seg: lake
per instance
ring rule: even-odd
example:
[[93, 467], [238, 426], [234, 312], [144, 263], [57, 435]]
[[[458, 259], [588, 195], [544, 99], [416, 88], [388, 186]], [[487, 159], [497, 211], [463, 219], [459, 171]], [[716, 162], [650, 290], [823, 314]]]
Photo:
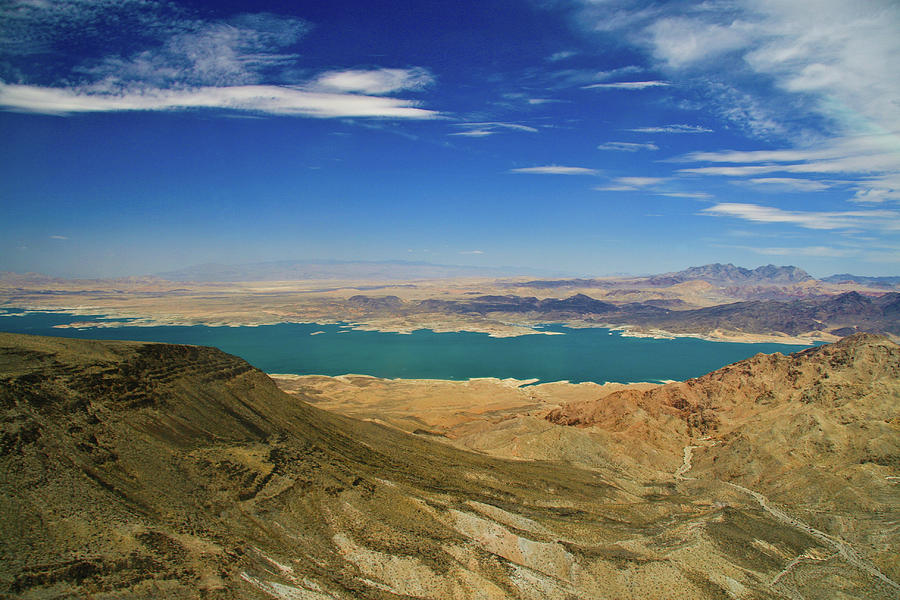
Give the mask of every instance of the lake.
[[659, 339], [624, 337], [618, 332], [603, 328], [573, 329], [558, 325], [546, 325], [540, 330], [557, 332], [565, 335], [529, 335], [511, 338], [492, 338], [485, 334], [465, 332], [441, 333], [423, 330], [409, 334], [357, 331], [345, 325], [296, 324], [290, 323], [252, 327], [168, 326], [71, 329], [53, 327], [76, 322], [105, 320], [102, 315], [89, 316], [50, 312], [26, 312], [14, 309], [0, 310], [0, 331], [76, 338], [133, 340], [214, 346], [242, 358], [268, 373], [337, 375], [353, 373], [389, 378], [427, 378], [461, 380], [479, 377], [538, 379], [543, 382], [565, 380], [576, 382], [623, 382], [681, 380], [695, 377], [758, 353], [793, 352], [807, 347], [783, 344], [714, 342], [691, 338]]

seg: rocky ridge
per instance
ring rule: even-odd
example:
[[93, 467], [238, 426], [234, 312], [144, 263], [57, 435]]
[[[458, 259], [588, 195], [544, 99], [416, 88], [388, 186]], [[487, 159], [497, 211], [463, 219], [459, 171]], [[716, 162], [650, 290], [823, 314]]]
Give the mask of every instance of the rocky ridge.
[[758, 355], [698, 378], [645, 390], [627, 390], [613, 393], [600, 401], [581, 401], [552, 411], [546, 418], [556, 424], [586, 427], [638, 438], [670, 457], [674, 447], [684, 443], [686, 465], [695, 454], [690, 474], [697, 479], [717, 480], [759, 492], [790, 508], [790, 512], [834, 536], [849, 540], [855, 547], [869, 549], [872, 560], [896, 582], [900, 577], [900, 562], [892, 551], [900, 540], [889, 524], [900, 515], [896, 486], [900, 478], [900, 347], [883, 337], [857, 333], [838, 342], [789, 355]]
[[[828, 555], [828, 545], [807, 532], [788, 527], [748, 498], [716, 483], [678, 482], [671, 478], [636, 480], [612, 467], [586, 471], [561, 462], [509, 461], [461, 451], [380, 426], [326, 413], [278, 390], [268, 377], [241, 360], [211, 348], [120, 342], [97, 342], [0, 334], [0, 557], [0, 593], [27, 598], [280, 598], [284, 599], [417, 598], [713, 598], [726, 597], [790, 598], [824, 572], [811, 562], [798, 580], [778, 576], [796, 557]], [[837, 577], [835, 590], [873, 598], [890, 597], [892, 589], [873, 584], [869, 573], [838, 557], [822, 567]]]

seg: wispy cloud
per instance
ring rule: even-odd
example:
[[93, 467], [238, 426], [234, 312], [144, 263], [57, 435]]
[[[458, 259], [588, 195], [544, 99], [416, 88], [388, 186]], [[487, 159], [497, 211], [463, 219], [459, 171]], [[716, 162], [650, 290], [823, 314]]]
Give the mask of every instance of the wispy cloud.
[[497, 130], [479, 129], [473, 129], [464, 131], [451, 133], [449, 135], [457, 136], [472, 137], [478, 138], [479, 137], [486, 137], [497, 133]]
[[533, 133], [540, 131], [537, 128], [516, 123], [502, 122], [468, 122], [453, 124], [456, 126], [466, 128], [489, 129], [505, 129]]
[[640, 90], [655, 87], [664, 87], [672, 85], [664, 81], [652, 80], [650, 81], [613, 82], [598, 83], [582, 86], [582, 89], [611, 89], [634, 90]]
[[788, 211], [773, 207], [741, 203], [720, 203], [701, 210], [701, 214], [722, 217], [731, 217], [759, 223], [769, 223], [792, 224], [803, 228], [816, 230], [871, 229], [890, 231], [900, 231], [900, 212], [887, 210], [816, 212], [818, 211]]
[[751, 184], [768, 187], [780, 190], [786, 189], [791, 190], [810, 192], [822, 191], [831, 188], [829, 184], [819, 181], [804, 179], [777, 177], [769, 177], [767, 178], [752, 178], [746, 181]]
[[679, 198], [694, 199], [701, 200], [713, 198], [712, 194], [704, 192], [660, 192], [656, 194], [658, 195], [668, 197]]
[[845, 257], [857, 255], [861, 252], [857, 249], [839, 248], [828, 246], [784, 247], [758, 247], [746, 246], [741, 248], [757, 253], [761, 255], [772, 256], [791, 256], [814, 257]]
[[607, 151], [613, 151], [636, 152], [642, 150], [648, 150], [655, 151], [659, 149], [657, 145], [653, 143], [611, 142], [607, 142], [597, 146], [597, 149]]
[[311, 83], [311, 87], [318, 88], [327, 91], [342, 93], [356, 93], [368, 95], [380, 95], [408, 90], [420, 90], [434, 83], [434, 77], [425, 69], [421, 68], [399, 69], [388, 69], [330, 71], [320, 75]]
[[[56, 85], [38, 85], [22, 80], [18, 84], [0, 82], [0, 109], [58, 115], [88, 112], [142, 111], [171, 111], [201, 108], [308, 117], [358, 117], [392, 119], [427, 119], [439, 116], [411, 99], [384, 97], [388, 94], [421, 90], [435, 80], [424, 68], [330, 70], [312, 78], [298, 76], [297, 54], [290, 51], [312, 27], [301, 19], [263, 13], [238, 15], [215, 23], [185, 18], [181, 12], [156, 3], [128, 1], [118, 4], [104, 0], [63, 0], [59, 3], [36, 1], [16, 3], [20, 10], [13, 11], [14, 33], [0, 36], [1, 47], [18, 46], [21, 52], [41, 51], [54, 40], [54, 32], [41, 26], [42, 19], [63, 23], [72, 20], [83, 23], [90, 32], [89, 24], [104, 19], [118, 22], [141, 14], [140, 23], [152, 23], [150, 38], [135, 36], [147, 49], [89, 59], [61, 77]], [[48, 38], [44, 45], [27, 44], [27, 39]]]
[[0, 107], [25, 112], [62, 115], [88, 112], [153, 111], [210, 108], [290, 116], [301, 116], [322, 118], [355, 117], [408, 119], [431, 119], [440, 116], [436, 111], [419, 108], [416, 101], [378, 96], [313, 92], [292, 87], [255, 85], [249, 86], [205, 87], [182, 90], [150, 89], [113, 94], [95, 93], [81, 89], [52, 88], [33, 86], [0, 84]]
[[667, 180], [667, 178], [655, 177], [619, 177], [614, 179], [612, 185], [594, 187], [594, 189], [600, 191], [638, 191], [658, 184]]
[[658, 19], [645, 29], [649, 35], [654, 54], [661, 60], [673, 67], [683, 67], [687, 65], [714, 60], [722, 54], [740, 49], [745, 47], [751, 34], [749, 24], [736, 20], [725, 26], [696, 19], [674, 17]]
[[642, 72], [646, 69], [636, 65], [628, 65], [610, 70], [597, 72], [594, 75], [595, 81], [602, 81], [611, 79], [625, 75], [629, 75]]
[[670, 124], [672, 125], [654, 126], [626, 129], [629, 131], [643, 133], [674, 133], [678, 134], [685, 133], [709, 133], [714, 130], [698, 125], [680, 124]]
[[460, 251], [459, 254], [466, 255], [480, 255], [484, 254], [484, 251], [480, 250], [470, 250], [466, 251]]
[[579, 53], [575, 51], [560, 51], [554, 53], [547, 58], [548, 61], [553, 62], [557, 62], [574, 56]]
[[[784, 150], [696, 152], [672, 160], [683, 162], [711, 163], [715, 166], [702, 166], [680, 169], [681, 173], [746, 178], [746, 183], [782, 187], [802, 191], [821, 191], [833, 186], [828, 182], [801, 177], [805, 175], [841, 175], [852, 180], [840, 182], [857, 190], [852, 200], [859, 202], [877, 203], [900, 200], [900, 152], [897, 148], [900, 141], [896, 133], [885, 134], [845, 137], [804, 149], [788, 149]], [[795, 177], [758, 177], [760, 174], [787, 173]]]
[[88, 76], [95, 91], [113, 92], [132, 87], [180, 88], [191, 86], [223, 86], [256, 84], [281, 77], [281, 72], [296, 61], [298, 55], [278, 51], [297, 43], [310, 29], [309, 24], [303, 20], [266, 14], [245, 14], [220, 22], [175, 21], [169, 24], [173, 31], [160, 46], [123, 56], [109, 55], [92, 64], [85, 64], [78, 67], [75, 72]]
[[645, 187], [655, 185], [666, 180], [668, 178], [656, 177], [619, 177], [614, 180], [618, 183], [625, 185], [629, 185], [637, 187]]
[[657, 3], [643, 9], [638, 3], [608, 3], [582, 0], [581, 21], [587, 29], [612, 31], [649, 52], [656, 62], [651, 66], [663, 71], [669, 80], [695, 87], [702, 96], [700, 104], [757, 136], [795, 141], [804, 137], [836, 137], [873, 130], [895, 130], [900, 118], [900, 78], [896, 77], [896, 66], [900, 57], [900, 6], [888, 0], [870, 0], [855, 4], [833, 0], [817, 2], [813, 11], [805, 0], [704, 2], [699, 4]]
[[590, 168], [567, 166], [550, 165], [544, 166], [511, 169], [509, 173], [528, 174], [572, 175], [596, 175], [600, 172]]
[[61, 240], [68, 240], [69, 238], [68, 236], [58, 235], [50, 235], [49, 237], [50, 239]]
[[532, 133], [536, 133], [539, 131], [537, 128], [516, 123], [498, 122], [469, 122], [467, 123], [458, 123], [452, 124], [456, 127], [465, 129], [463, 131], [455, 132], [448, 135], [478, 138], [491, 136], [504, 130], [511, 131], [516, 131]]

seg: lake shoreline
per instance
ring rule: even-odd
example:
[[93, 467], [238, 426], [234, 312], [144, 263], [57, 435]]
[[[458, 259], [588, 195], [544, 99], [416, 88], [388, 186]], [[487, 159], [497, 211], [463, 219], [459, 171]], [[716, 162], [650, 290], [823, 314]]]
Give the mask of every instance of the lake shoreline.
[[49, 313], [102, 318], [102, 321], [81, 321], [55, 326], [59, 329], [119, 328], [124, 327], [188, 327], [195, 326], [218, 327], [256, 327], [284, 324], [313, 325], [337, 325], [357, 331], [368, 331], [406, 335], [419, 331], [429, 331], [435, 333], [482, 333], [494, 338], [506, 338], [533, 335], [566, 335], [555, 331], [542, 331], [538, 328], [554, 325], [563, 325], [572, 329], [607, 329], [625, 337], [667, 340], [684, 338], [714, 342], [774, 344], [812, 346], [818, 343], [833, 342], [841, 338], [824, 332], [815, 336], [789, 336], [785, 334], [760, 334], [728, 331], [719, 329], [703, 333], [693, 332], [677, 332], [628, 324], [598, 323], [581, 321], [551, 322], [536, 321], [532, 322], [475, 325], [470, 323], [458, 324], [425, 319], [414, 323], [398, 323], [392, 320], [374, 319], [363, 321], [343, 321], [331, 319], [298, 320], [281, 318], [244, 320], [228, 320], [201, 319], [173, 314], [162, 316], [141, 315], [131, 312], [105, 308], [85, 306], [35, 307], [24, 306], [20, 307], [4, 307], [0, 310], [21, 310], [27, 313]]

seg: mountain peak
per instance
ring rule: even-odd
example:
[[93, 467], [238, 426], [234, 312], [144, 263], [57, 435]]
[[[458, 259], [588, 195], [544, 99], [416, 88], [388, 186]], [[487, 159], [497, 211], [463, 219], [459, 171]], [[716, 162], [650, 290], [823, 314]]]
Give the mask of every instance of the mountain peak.
[[681, 271], [651, 277], [651, 283], [669, 284], [695, 280], [701, 280], [717, 285], [732, 286], [736, 285], [785, 284], [800, 283], [814, 279], [805, 271], [795, 266], [778, 266], [771, 264], [761, 266], [754, 269], [748, 269], [730, 264], [712, 263], [706, 265], [691, 267]]

